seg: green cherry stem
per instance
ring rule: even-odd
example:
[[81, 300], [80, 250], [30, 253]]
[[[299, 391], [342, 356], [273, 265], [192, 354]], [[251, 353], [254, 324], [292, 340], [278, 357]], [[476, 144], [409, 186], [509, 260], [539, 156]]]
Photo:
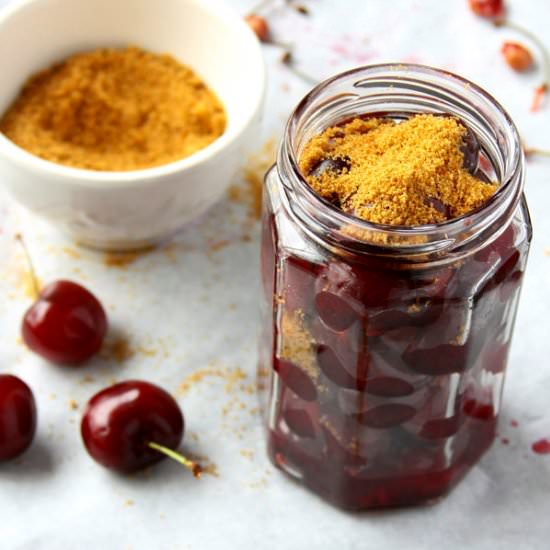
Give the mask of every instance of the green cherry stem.
[[201, 466], [197, 463], [188, 459], [179, 453], [167, 447], [158, 444], [154, 442], [147, 442], [147, 445], [151, 448], [167, 456], [172, 459], [181, 464], [190, 470], [195, 478], [200, 478], [203, 470]]
[[28, 248], [21, 234], [17, 233], [15, 236], [15, 240], [19, 242], [23, 250], [26, 261], [28, 265], [29, 270], [35, 296], [35, 298], [38, 298], [40, 291], [39, 285], [34, 267], [31, 256], [29, 252]]

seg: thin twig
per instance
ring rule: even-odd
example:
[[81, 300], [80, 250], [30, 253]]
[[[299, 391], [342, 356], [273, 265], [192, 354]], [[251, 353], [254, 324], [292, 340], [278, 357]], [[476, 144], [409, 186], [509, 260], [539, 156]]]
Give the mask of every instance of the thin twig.
[[294, 64], [294, 57], [291, 49], [287, 49], [282, 56], [281, 61], [291, 71], [297, 76], [312, 86], [316, 86], [319, 82], [319, 80], [297, 68]]
[[246, 15], [252, 15], [256, 14], [261, 11], [274, 1], [272, 0], [261, 0], [261, 1], [257, 3], [254, 7], [249, 10]]
[[542, 58], [543, 82], [536, 88], [534, 100], [531, 109], [532, 111], [536, 111], [541, 105], [544, 95], [549, 91], [550, 85], [550, 56], [544, 43], [533, 33], [527, 29], [515, 23], [505, 19], [501, 19], [494, 21], [494, 25], [499, 28], [504, 27], [508, 28], [524, 36], [534, 44], [536, 45]]
[[526, 157], [537, 156], [542, 156], [550, 158], [550, 150], [547, 150], [538, 148], [524, 147], [524, 152]]

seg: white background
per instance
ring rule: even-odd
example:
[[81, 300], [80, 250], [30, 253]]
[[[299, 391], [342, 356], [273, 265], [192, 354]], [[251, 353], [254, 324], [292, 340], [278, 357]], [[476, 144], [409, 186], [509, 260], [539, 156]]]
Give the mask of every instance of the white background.
[[[34, 444], [21, 460], [0, 465], [0, 550], [117, 549], [178, 550], [251, 549], [274, 550], [478, 548], [548, 549], [550, 545], [550, 455], [540, 456], [530, 451], [533, 441], [550, 435], [549, 311], [550, 307], [550, 159], [529, 161], [526, 190], [535, 233], [518, 316], [499, 432], [510, 444], [497, 440], [490, 452], [447, 499], [432, 507], [349, 515], [327, 505], [273, 469], [265, 457], [263, 429], [249, 385], [255, 383], [255, 336], [258, 324], [258, 227], [247, 228], [245, 208], [225, 200], [176, 240], [175, 246], [144, 256], [125, 269], [106, 267], [103, 255], [80, 249], [0, 194], [0, 372], [12, 372], [24, 378], [34, 390], [39, 407], [39, 426]], [[453, 70], [485, 87], [509, 109], [528, 145], [550, 148], [550, 105], [537, 115], [529, 112], [532, 88], [538, 83], [538, 75], [517, 76], [502, 61], [499, 50], [503, 38], [514, 36], [472, 16], [465, 0], [303, 0], [313, 13], [307, 18], [275, 1], [275, 8], [266, 12], [277, 40], [295, 43], [299, 68], [321, 78], [358, 64], [389, 61], [416, 61]], [[81, 411], [88, 398], [111, 381], [141, 377], [160, 384], [177, 396], [188, 420], [184, 450], [209, 457], [219, 470], [219, 477], [206, 476], [198, 482], [177, 464], [166, 461], [143, 474], [131, 477], [114, 476], [94, 463], [83, 450], [78, 429]], [[102, 298], [113, 326], [111, 338], [125, 336], [135, 355], [121, 362], [104, 356], [77, 370], [55, 368], [28, 352], [18, 340], [20, 318], [30, 302], [19, 282], [26, 266], [12, 236], [17, 230], [24, 234], [43, 283], [65, 276], [82, 282]], [[288, 113], [309, 87], [279, 64], [280, 49], [265, 47], [270, 79], [261, 143], [270, 138], [278, 139]], [[508, 0], [513, 19], [545, 38], [549, 48], [550, 2], [539, 0]], [[183, 394], [177, 390], [187, 375], [208, 366], [230, 374], [241, 368], [247, 378], [228, 387], [228, 376], [207, 376]], [[230, 3], [242, 14], [255, 2], [236, 0]], [[253, 236], [249, 243], [240, 239], [244, 231]], [[69, 409], [69, 399], [77, 400], [78, 410]]]

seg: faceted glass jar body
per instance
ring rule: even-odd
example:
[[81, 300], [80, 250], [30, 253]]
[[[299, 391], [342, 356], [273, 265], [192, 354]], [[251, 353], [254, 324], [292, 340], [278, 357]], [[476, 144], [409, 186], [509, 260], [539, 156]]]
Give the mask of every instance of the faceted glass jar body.
[[[479, 89], [454, 76], [419, 66], [378, 66], [347, 73], [319, 87], [302, 102], [290, 120], [277, 164], [266, 177], [262, 242], [263, 318], [259, 365], [272, 371], [268, 411], [269, 453], [273, 463], [337, 506], [356, 509], [409, 505], [434, 500], [448, 492], [481, 457], [494, 440], [513, 325], [531, 236], [530, 220], [522, 194], [523, 161], [515, 128], [496, 102]], [[488, 175], [502, 182], [497, 194], [479, 211], [443, 224], [413, 228], [379, 226], [348, 217], [314, 195], [296, 169], [301, 147], [311, 136], [353, 114], [380, 112], [389, 113], [444, 112], [460, 117], [478, 136], [481, 146], [480, 164]]]

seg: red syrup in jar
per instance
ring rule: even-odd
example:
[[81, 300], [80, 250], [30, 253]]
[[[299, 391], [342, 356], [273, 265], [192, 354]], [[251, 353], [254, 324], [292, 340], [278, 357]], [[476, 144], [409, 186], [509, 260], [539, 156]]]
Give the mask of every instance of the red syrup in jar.
[[[505, 235], [490, 245], [495, 253], [490, 265], [501, 281], [496, 285], [489, 281], [473, 299], [457, 297], [454, 287], [469, 277], [475, 257], [464, 262], [449, 275], [449, 267], [425, 274], [424, 278], [404, 272], [389, 272], [386, 278], [379, 269], [359, 268], [333, 261], [324, 267], [290, 256], [278, 257], [277, 262], [289, 275], [285, 289], [292, 296], [291, 309], [297, 308], [297, 298], [289, 286], [295, 284], [302, 302], [304, 328], [312, 337], [312, 349], [319, 367], [315, 382], [300, 366], [284, 360], [277, 360], [274, 368], [278, 375], [279, 409], [269, 435], [269, 450], [272, 460], [282, 469], [299, 476], [307, 486], [338, 506], [350, 509], [409, 505], [438, 498], [448, 492], [482, 456], [494, 440], [497, 418], [491, 392], [500, 383], [498, 379], [481, 389], [481, 379], [493, 377], [503, 370], [509, 343], [497, 343], [498, 326], [511, 322], [503, 316], [497, 324], [486, 311], [485, 301], [500, 301], [500, 284], [510, 285], [515, 293], [521, 281], [512, 275], [521, 268], [519, 263], [499, 274], [516, 252]], [[427, 298], [421, 314], [413, 307], [410, 313], [401, 297], [407, 296], [411, 285]], [[318, 294], [330, 292], [336, 296], [329, 313], [319, 306]], [[372, 281], [383, 281], [377, 300], [370, 304], [368, 294], [377, 290]], [[367, 328], [371, 317], [375, 320], [376, 330], [371, 337]], [[462, 391], [460, 382], [467, 376], [473, 385]], [[345, 285], [340, 282], [340, 269], [348, 273]], [[466, 322], [477, 330], [461, 334]], [[433, 283], [439, 277], [447, 282], [444, 287]], [[499, 240], [506, 245], [502, 251], [498, 245]], [[285, 314], [284, 302], [279, 308]], [[386, 325], [378, 320], [386, 317]]]
[[[262, 259], [264, 288], [273, 288], [273, 295], [267, 294], [264, 322], [272, 336], [269, 351], [261, 344], [261, 354], [272, 359], [268, 366], [272, 373], [268, 426], [268, 452], [274, 464], [335, 506], [352, 510], [414, 505], [436, 501], [450, 491], [484, 455], [495, 439], [504, 376], [519, 293], [531, 236], [530, 220], [520, 192], [514, 209], [500, 219], [499, 226], [482, 234], [467, 226], [460, 230], [480, 238], [466, 239], [468, 250], [440, 261], [413, 262], [371, 253], [371, 248], [348, 249], [341, 232], [327, 245], [331, 224], [301, 228], [297, 220], [307, 209], [301, 210], [296, 199], [309, 200], [305, 192], [286, 201], [278, 199], [287, 192], [279, 174], [290, 171], [282, 154], [279, 166], [267, 175]], [[469, 132], [465, 167], [488, 181], [496, 179], [494, 173], [478, 168], [488, 163]], [[333, 206], [321, 200], [318, 207], [327, 218]], [[350, 160], [342, 158], [334, 169], [346, 170]], [[325, 163], [314, 170], [333, 169]]]

